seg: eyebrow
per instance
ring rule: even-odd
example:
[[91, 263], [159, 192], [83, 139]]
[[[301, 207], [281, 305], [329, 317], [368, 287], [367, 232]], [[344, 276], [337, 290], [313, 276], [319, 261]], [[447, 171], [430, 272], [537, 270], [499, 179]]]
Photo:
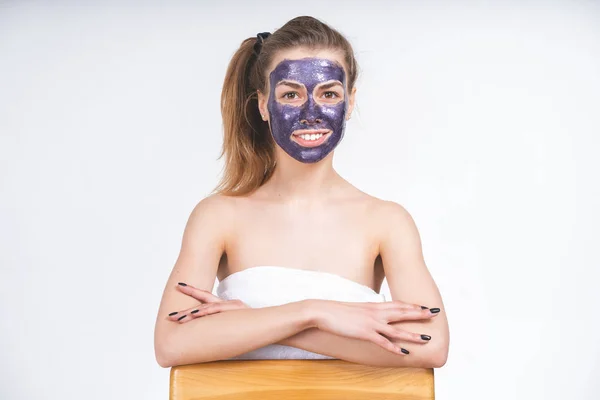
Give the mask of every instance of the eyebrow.
[[326, 83], [317, 87], [321, 90], [323, 90], [328, 89], [334, 86], [342, 86], [341, 82], [337, 81], [333, 81], [333, 82]]
[[281, 85], [286, 85], [292, 87], [296, 89], [303, 89], [304, 87], [304, 85], [300, 84], [290, 81], [286, 80], [282, 80], [276, 84], [276, 88], [277, 87]]

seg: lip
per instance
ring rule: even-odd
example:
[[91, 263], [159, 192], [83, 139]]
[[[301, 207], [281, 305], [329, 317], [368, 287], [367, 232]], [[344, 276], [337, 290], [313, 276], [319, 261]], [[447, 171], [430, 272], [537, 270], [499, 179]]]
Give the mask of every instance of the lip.
[[[291, 136], [292, 140], [304, 147], [316, 147], [324, 143], [331, 135], [332, 131], [328, 129], [321, 129], [311, 130], [303, 129], [301, 130], [297, 130], [293, 132]], [[322, 137], [316, 140], [305, 140], [299, 135], [310, 134], [319, 134], [322, 133], [323, 135]]]

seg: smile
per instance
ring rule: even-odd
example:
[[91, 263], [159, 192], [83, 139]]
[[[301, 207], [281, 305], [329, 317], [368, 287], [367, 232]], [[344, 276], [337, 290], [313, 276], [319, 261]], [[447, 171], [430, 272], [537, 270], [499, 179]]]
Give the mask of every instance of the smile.
[[321, 129], [317, 130], [297, 130], [293, 132], [292, 136], [292, 140], [304, 147], [315, 147], [320, 145], [324, 143], [331, 135], [332, 131], [327, 129]]

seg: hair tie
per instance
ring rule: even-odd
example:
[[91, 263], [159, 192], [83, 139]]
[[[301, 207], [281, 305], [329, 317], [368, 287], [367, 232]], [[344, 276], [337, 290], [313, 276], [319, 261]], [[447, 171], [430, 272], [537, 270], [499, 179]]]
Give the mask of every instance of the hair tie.
[[255, 45], [254, 43], [253, 50], [255, 55], [258, 56], [262, 48], [264, 41], [272, 34], [269, 32], [261, 32], [256, 35], [257, 39]]

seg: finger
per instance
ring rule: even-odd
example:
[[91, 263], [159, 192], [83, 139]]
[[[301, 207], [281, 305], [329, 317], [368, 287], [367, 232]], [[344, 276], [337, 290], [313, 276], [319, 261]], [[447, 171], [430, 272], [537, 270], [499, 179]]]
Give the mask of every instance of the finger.
[[386, 350], [396, 354], [405, 355], [409, 354], [408, 350], [398, 346], [393, 343], [385, 337], [377, 333], [376, 333], [369, 338], [374, 343]]
[[380, 334], [382, 334], [391, 339], [395, 339], [409, 342], [421, 344], [428, 343], [432, 337], [428, 335], [415, 333], [396, 328], [387, 324], [382, 324], [378, 330]]
[[187, 314], [183, 314], [179, 315], [179, 314], [173, 317], [175, 322], [184, 323], [190, 320], [191, 320], [190, 314], [188, 312]]
[[248, 306], [239, 300], [235, 300], [223, 301], [217, 303], [213, 303], [203, 304], [191, 309], [187, 310], [187, 312], [182, 312], [187, 316], [180, 320], [178, 319], [182, 317], [175, 318], [176, 316], [170, 317], [180, 322], [185, 322], [189, 320], [204, 316], [226, 311], [240, 309], [244, 308], [248, 308]]
[[217, 313], [223, 311], [246, 308], [250, 308], [239, 299], [233, 299], [235, 300], [222, 301], [218, 303], [214, 303], [200, 304], [188, 309], [182, 311], [169, 313], [167, 318], [171, 320], [171, 321], [183, 323], [198, 317]]
[[430, 319], [436, 317], [439, 313], [439, 307], [434, 309], [413, 310], [401, 309], [387, 309], [381, 311], [384, 316], [385, 322], [406, 321], [425, 320]]
[[228, 301], [224, 301], [217, 303], [213, 303], [207, 304], [197, 308], [198, 311], [194, 310], [191, 313], [194, 319], [195, 318], [221, 312], [240, 309], [244, 308], [248, 308], [244, 303], [239, 300], [230, 300]]
[[210, 291], [199, 289], [179, 281], [177, 287], [181, 292], [194, 298], [202, 302], [207, 303], [221, 302], [223, 300], [217, 296], [213, 295]]
[[417, 310], [419, 311], [424, 309], [428, 309], [428, 307], [412, 303], [409, 303], [397, 300], [393, 300], [395, 301], [390, 301], [379, 303], [379, 308], [382, 309], [388, 309], [393, 308], [402, 309]]
[[178, 321], [181, 317], [185, 315], [189, 315], [192, 311], [203, 305], [204, 304], [198, 304], [193, 307], [187, 309], [169, 313], [167, 318], [173, 321]]
[[185, 323], [199, 317], [218, 313], [224, 310], [220, 307], [215, 307], [214, 305], [222, 303], [211, 303], [204, 305], [200, 305], [192, 309], [187, 310], [169, 317], [175, 322], [181, 323]]
[[359, 306], [378, 309], [380, 310], [393, 308], [394, 309], [420, 310], [423, 308], [420, 306], [407, 303], [400, 301], [389, 301], [385, 302], [340, 302], [338, 303], [354, 306]]

